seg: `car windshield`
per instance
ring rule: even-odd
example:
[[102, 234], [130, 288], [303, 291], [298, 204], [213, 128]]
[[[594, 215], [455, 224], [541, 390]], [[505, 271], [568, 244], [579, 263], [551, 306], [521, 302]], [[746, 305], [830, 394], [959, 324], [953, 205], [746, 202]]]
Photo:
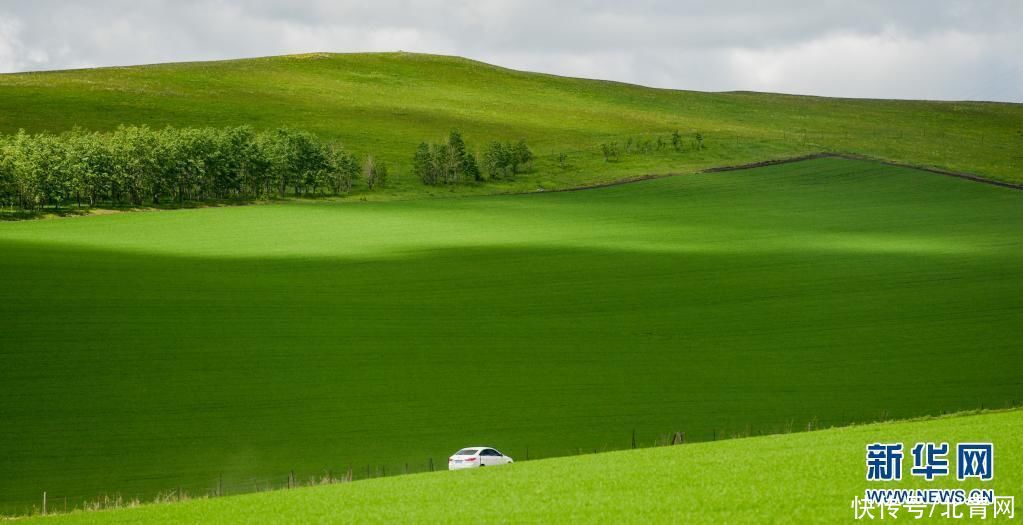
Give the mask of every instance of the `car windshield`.
[[458, 451], [455, 455], [462, 455], [469, 456], [474, 455], [477, 453], [478, 449], [468, 448], [467, 449], [463, 449]]

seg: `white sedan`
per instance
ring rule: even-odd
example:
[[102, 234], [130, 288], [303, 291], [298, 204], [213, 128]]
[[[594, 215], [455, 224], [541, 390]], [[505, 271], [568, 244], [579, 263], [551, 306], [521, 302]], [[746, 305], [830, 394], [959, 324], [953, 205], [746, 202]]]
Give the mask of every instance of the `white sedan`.
[[469, 468], [476, 468], [488, 466], [495, 466], [513, 463], [512, 458], [503, 454], [496, 449], [491, 447], [484, 447], [480, 446], [461, 449], [449, 458], [449, 470], [455, 470]]

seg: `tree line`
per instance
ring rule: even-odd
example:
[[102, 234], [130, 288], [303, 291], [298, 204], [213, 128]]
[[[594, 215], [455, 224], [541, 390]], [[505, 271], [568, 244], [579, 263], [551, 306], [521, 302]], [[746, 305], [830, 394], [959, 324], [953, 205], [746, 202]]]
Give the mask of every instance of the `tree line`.
[[[0, 135], [0, 205], [32, 210], [48, 206], [57, 208], [73, 205], [154, 205], [202, 201], [269, 198], [274, 196], [340, 194], [349, 192], [360, 175], [361, 165], [357, 158], [338, 144], [325, 142], [308, 132], [284, 128], [258, 132], [247, 126], [222, 128], [173, 128], [153, 129], [146, 126], [122, 126], [110, 133], [90, 132], [78, 129], [60, 134], [19, 132], [12, 135]], [[368, 157], [365, 177], [370, 188], [386, 184], [387, 170], [385, 164]]]
[[446, 143], [432, 144], [424, 142], [418, 146], [413, 157], [413, 173], [426, 185], [452, 184], [509, 178], [525, 170], [530, 170], [534, 154], [523, 139], [515, 143], [493, 141], [486, 146], [479, 158], [469, 150], [459, 131], [451, 131]]

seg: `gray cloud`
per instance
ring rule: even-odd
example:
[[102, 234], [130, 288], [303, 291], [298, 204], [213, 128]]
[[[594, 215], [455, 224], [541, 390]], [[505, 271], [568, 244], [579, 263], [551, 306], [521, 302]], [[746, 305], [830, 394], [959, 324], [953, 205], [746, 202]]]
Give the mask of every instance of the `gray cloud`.
[[708, 90], [750, 90], [860, 97], [1004, 100], [1023, 103], [1023, 1], [1014, 0], [968, 1], [746, 1], [668, 2], [657, 0], [561, 2], [529, 0], [339, 2], [324, 0], [282, 2], [227, 0], [96, 0], [89, 2], [40, 0], [0, 2], [0, 72], [258, 56], [298, 52], [402, 50], [460, 55], [519, 69], [617, 80], [661, 87]]

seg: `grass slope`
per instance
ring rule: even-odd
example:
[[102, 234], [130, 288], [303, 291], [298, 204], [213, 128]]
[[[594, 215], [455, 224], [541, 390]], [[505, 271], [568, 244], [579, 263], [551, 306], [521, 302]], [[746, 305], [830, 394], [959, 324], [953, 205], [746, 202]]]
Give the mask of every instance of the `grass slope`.
[[686, 431], [690, 440], [805, 428], [810, 420], [830, 424], [1016, 404], [1023, 396], [1019, 342], [1023, 337], [1023, 192], [868, 162], [829, 158], [750, 170], [682, 176], [578, 192], [337, 205], [310, 202], [131, 214], [0, 224], [0, 264], [5, 300], [0, 303], [0, 493], [5, 510], [26, 510], [44, 492], [75, 501], [113, 491], [129, 497], [182, 487], [193, 493], [214, 488], [220, 475], [231, 492], [282, 484], [292, 468], [300, 478], [353, 467], [356, 474], [421, 470], [465, 443], [489, 442], [520, 458], [629, 447], [634, 428], [642, 446], [671, 431]]
[[[824, 150], [846, 151], [911, 163], [932, 165], [1023, 183], [1023, 104], [857, 100], [747, 93], [705, 93], [659, 89], [514, 71], [459, 58], [403, 53], [374, 54], [315, 54], [227, 61], [0, 75], [0, 130], [61, 131], [76, 126], [103, 130], [125, 123], [185, 126], [251, 124], [258, 127], [295, 126], [340, 140], [360, 154], [375, 153], [399, 169], [390, 188], [371, 197], [390, 199], [430, 193], [474, 193], [568, 187], [657, 172], [685, 172], [708, 166], [743, 163]], [[507, 183], [451, 189], [425, 189], [407, 174], [414, 146], [424, 140], [441, 140], [451, 128], [462, 129], [471, 145], [481, 146], [487, 140], [527, 138], [541, 156], [535, 173]], [[689, 139], [697, 129], [707, 135], [707, 151], [628, 156], [620, 163], [606, 165], [599, 152], [600, 142], [654, 133], [664, 134], [679, 128]], [[554, 161], [558, 152], [569, 152], [572, 168], [563, 172]]]
[[[416, 475], [288, 491], [194, 501], [96, 513], [82, 513], [37, 521], [41, 523], [246, 523], [261, 522], [344, 523], [555, 522], [578, 523], [826, 523], [853, 522], [850, 501], [868, 488], [982, 488], [1018, 498], [1023, 494], [1023, 412], [1013, 411], [908, 422], [888, 423], [804, 433], [543, 460], [493, 469]], [[905, 460], [903, 482], [865, 482], [864, 445], [877, 442], [903, 442], [907, 448], [920, 441], [958, 442], [991, 441], [995, 444], [995, 478], [989, 482], [956, 482], [954, 476], [927, 482], [909, 475], [910, 455]], [[912, 519], [912, 515], [902, 512], [901, 519]]]

